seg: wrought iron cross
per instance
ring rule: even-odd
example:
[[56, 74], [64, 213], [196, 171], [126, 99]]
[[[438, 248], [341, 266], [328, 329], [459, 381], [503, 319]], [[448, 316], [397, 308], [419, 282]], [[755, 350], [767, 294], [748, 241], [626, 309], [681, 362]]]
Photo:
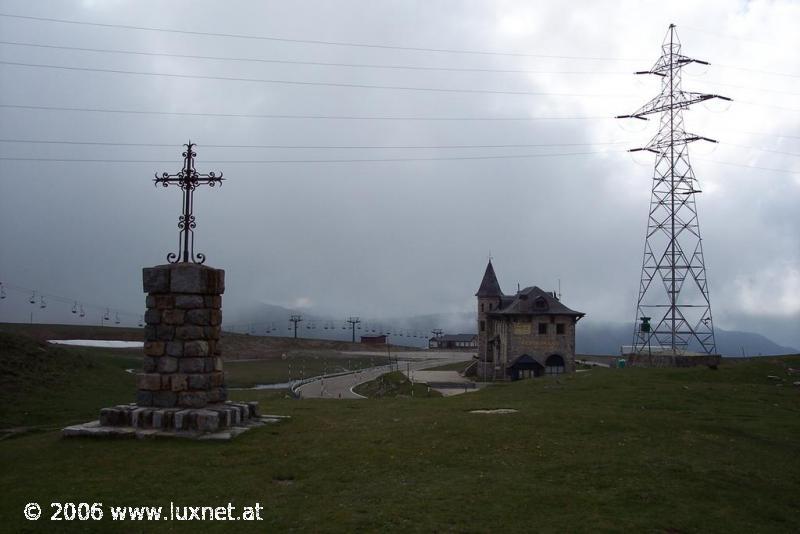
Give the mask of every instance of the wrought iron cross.
[[201, 174], [196, 171], [194, 161], [196, 154], [194, 150], [195, 145], [190, 140], [183, 153], [184, 163], [183, 169], [175, 174], [164, 173], [160, 176], [156, 172], [154, 180], [156, 186], [160, 185], [167, 187], [172, 184], [179, 186], [183, 193], [183, 212], [179, 219], [179, 246], [178, 253], [171, 252], [167, 256], [168, 263], [190, 262], [202, 264], [206, 259], [204, 254], [194, 252], [194, 229], [196, 225], [195, 218], [193, 214], [193, 192], [199, 185], [206, 184], [213, 188], [218, 182], [222, 186], [223, 173], [210, 172], [206, 174]]

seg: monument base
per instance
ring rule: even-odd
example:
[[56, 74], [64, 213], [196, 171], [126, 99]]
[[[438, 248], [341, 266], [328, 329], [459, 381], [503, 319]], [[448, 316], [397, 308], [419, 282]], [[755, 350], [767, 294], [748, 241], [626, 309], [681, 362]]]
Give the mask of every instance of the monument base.
[[237, 403], [228, 401], [224, 403], [206, 405], [202, 408], [171, 408], [145, 407], [132, 403], [101, 409], [99, 420], [62, 429], [62, 437], [90, 436], [95, 437], [143, 438], [172, 437], [205, 440], [216, 440], [227, 441], [252, 428], [272, 423], [278, 423], [289, 416], [260, 415], [258, 402]]

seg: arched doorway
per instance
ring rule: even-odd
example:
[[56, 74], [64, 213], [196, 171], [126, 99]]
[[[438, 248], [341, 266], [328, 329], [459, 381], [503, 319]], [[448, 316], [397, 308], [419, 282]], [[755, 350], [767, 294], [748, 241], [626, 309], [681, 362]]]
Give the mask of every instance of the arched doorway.
[[543, 366], [530, 356], [526, 354], [516, 357], [507, 368], [507, 372], [511, 380], [517, 380], [537, 377], [542, 375], [544, 371]]
[[545, 370], [546, 374], [551, 375], [563, 374], [565, 371], [565, 364], [564, 360], [561, 356], [557, 354], [553, 354], [548, 357], [545, 363]]

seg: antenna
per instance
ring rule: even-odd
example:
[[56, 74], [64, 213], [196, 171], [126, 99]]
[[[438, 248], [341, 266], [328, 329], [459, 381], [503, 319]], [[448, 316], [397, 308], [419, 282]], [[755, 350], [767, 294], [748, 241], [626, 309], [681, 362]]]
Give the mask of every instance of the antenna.
[[687, 349], [690, 343], [699, 344], [703, 352], [711, 354], [716, 352], [708, 286], [695, 197], [700, 192], [695, 175], [689, 162], [688, 143], [701, 140], [717, 143], [711, 139], [684, 131], [683, 111], [693, 104], [715, 98], [731, 101], [723, 96], [681, 90], [681, 69], [690, 63], [709, 64], [682, 55], [674, 24], [671, 24], [662, 45], [662, 54], [651, 69], [634, 73], [661, 76], [662, 86], [660, 94], [633, 113], [616, 117], [647, 120], [649, 115], [659, 114], [660, 124], [658, 132], [647, 145], [630, 151], [648, 151], [656, 154], [649, 216], [642, 265], [636, 317], [654, 317], [654, 323], [649, 331], [634, 327], [633, 346], [636, 353], [649, 347], [653, 336], [659, 345], [669, 347], [674, 352]]

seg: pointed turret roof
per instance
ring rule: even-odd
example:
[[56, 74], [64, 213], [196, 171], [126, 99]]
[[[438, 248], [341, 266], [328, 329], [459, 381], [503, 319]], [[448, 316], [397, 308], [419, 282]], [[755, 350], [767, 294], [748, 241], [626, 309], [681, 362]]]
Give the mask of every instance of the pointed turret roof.
[[481, 283], [477, 293], [476, 294], [477, 297], [494, 297], [503, 296], [492, 265], [491, 260], [489, 260]]

